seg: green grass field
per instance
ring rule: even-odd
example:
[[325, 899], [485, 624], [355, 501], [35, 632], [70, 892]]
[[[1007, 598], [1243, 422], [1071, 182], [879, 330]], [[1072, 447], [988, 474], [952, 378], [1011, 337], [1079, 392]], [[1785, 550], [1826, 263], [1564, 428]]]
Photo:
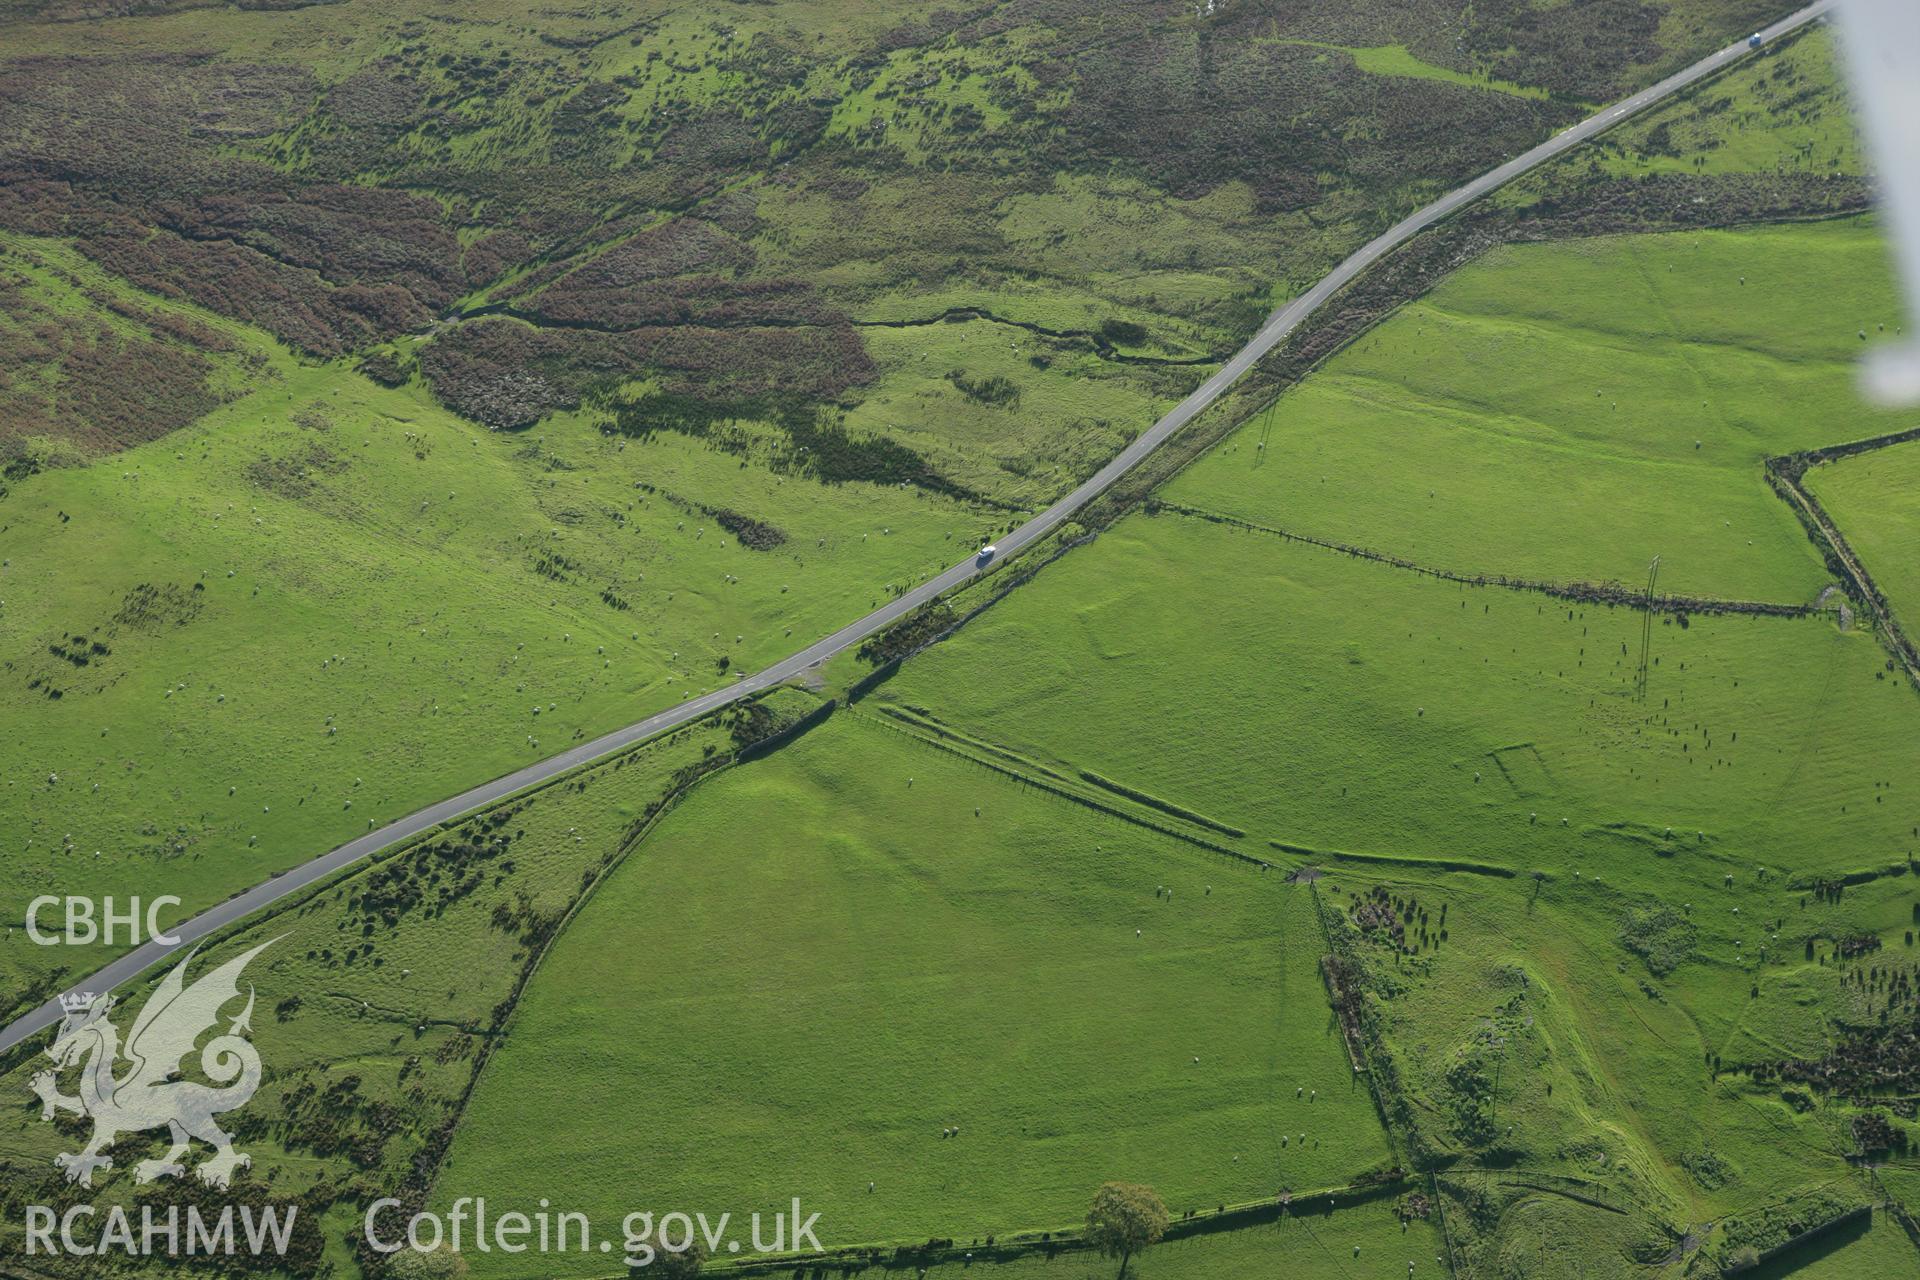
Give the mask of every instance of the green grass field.
[[[1131, 517], [893, 677], [879, 695], [1062, 775], [1086, 769], [1248, 833], [1237, 845], [1284, 867], [1319, 867], [1321, 898], [1341, 910], [1376, 884], [1444, 916], [1415, 959], [1372, 950], [1368, 968], [1383, 997], [1378, 1049], [1407, 1108], [1389, 1118], [1422, 1159], [1487, 1158], [1580, 1181], [1592, 1196], [1675, 1222], [1698, 1221], [1834, 1176], [1850, 1146], [1843, 1115], [1798, 1112], [1739, 1074], [1750, 1065], [1827, 1053], [1841, 1025], [1872, 1014], [1826, 955], [1834, 937], [1871, 934], [1897, 963], [1910, 959], [1911, 888], [1895, 875], [1852, 890], [1843, 905], [1811, 902], [1801, 886], [1822, 875], [1906, 868], [1916, 811], [1893, 762], [1920, 752], [1911, 691], [1885, 674], [1879, 645], [1826, 620], [1700, 616], [1655, 624], [1647, 701], [1633, 697], [1639, 615], [1495, 588], [1471, 588], [1186, 516]], [[1647, 1229], [1549, 1197], [1514, 1221], [1545, 1215], [1537, 1230], [1502, 1221], [1491, 1248], [1576, 1228], [1548, 1224], [1569, 1212], [1611, 1252], [1639, 1247]], [[1632, 921], [1665, 905], [1685, 916], [1685, 959], [1654, 973], [1623, 940]]]
[[1496, 863], [1517, 870], [1592, 871], [1672, 885], [1705, 885], [1758, 864], [1804, 872], [1874, 866], [1906, 856], [1918, 812], [1895, 764], [1920, 750], [1911, 692], [1883, 672], [1884, 654], [1870, 635], [1839, 631], [1830, 620], [1698, 615], [1654, 624], [1647, 701], [1633, 696], [1641, 628], [1636, 610], [1570, 604], [1530, 593], [1467, 587], [1188, 516], [1132, 517], [912, 664], [881, 689], [889, 701], [934, 708], [948, 722], [1040, 760], [1089, 769], [1246, 830], [1254, 850], [1271, 839], [1312, 849]]
[[[1867, 966], [1911, 964], [1914, 803], [1894, 762], [1920, 756], [1920, 719], [1874, 636], [1812, 618], [1663, 614], [1653, 620], [1645, 699], [1636, 693], [1641, 613], [1434, 577], [1170, 509], [1127, 518], [879, 686], [885, 706], [1037, 776], [1098, 777], [1242, 835], [1214, 837], [1285, 868], [1310, 866], [1359, 966], [1391, 1125], [1419, 1161], [1510, 1171], [1460, 1201], [1466, 1257], [1519, 1274], [1582, 1274], [1583, 1260], [1609, 1256], [1623, 1268], [1662, 1250], [1657, 1223], [1701, 1223], [1807, 1192], [1846, 1171], [1853, 1110], [1813, 1105], [1755, 1078], [1779, 1060], [1818, 1058], [1879, 1013]], [[1852, 224], [1512, 250], [1462, 273], [1307, 382], [1167, 487], [1169, 501], [1466, 571], [1599, 579], [1620, 541], [1660, 526], [1686, 549], [1663, 589], [1803, 601], [1826, 580], [1801, 531], [1763, 481], [1760, 461], [1775, 453], [1867, 433], [1810, 412], [1825, 397], [1848, 405], [1856, 334], [1838, 342], [1810, 303], [1757, 327], [1713, 315], [1703, 280], [1754, 256], [1828, 262], [1825, 296], [1848, 298], [1879, 253], [1870, 225]], [[1380, 442], [1324, 430], [1314, 411], [1354, 402], [1363, 359], [1370, 394], [1394, 380], [1535, 407], [1565, 393], [1568, 330], [1621, 359], [1620, 401], [1698, 367], [1677, 330], [1773, 370], [1772, 396], [1745, 401], [1716, 438], [1739, 461], [1694, 462], [1671, 430], [1604, 436], [1612, 404], [1579, 420], [1594, 497], [1502, 505], [1492, 495], [1540, 492], [1539, 470], [1570, 444], [1532, 451], [1460, 408], [1449, 420], [1489, 457], [1523, 456], [1533, 479], [1470, 480], [1469, 502], [1422, 504], [1404, 490], [1422, 475], [1461, 475], [1438, 452], [1419, 458], [1428, 415], [1364, 418]], [[1815, 475], [1843, 528], [1859, 522], [1868, 546], [1901, 524], [1897, 448], [1870, 478], [1855, 459]], [[1525, 280], [1552, 359], [1508, 334], [1448, 363], [1419, 326], [1521, 305]], [[1419, 941], [1384, 947], [1361, 910], [1373, 890], [1420, 910]], [[1678, 472], [1667, 508], [1618, 510], [1607, 466], [1626, 476]], [[1650, 283], [1638, 310], [1597, 314], [1609, 276]], [[1279, 447], [1286, 423], [1321, 435], [1312, 471]], [[1822, 876], [1860, 876], [1842, 900], [1807, 892]], [[1872, 962], [1837, 955], [1840, 938], [1871, 939]], [[1582, 288], [1541, 291], [1553, 263]]]
[[[252, 1035], [265, 1065], [265, 1079], [233, 1132], [253, 1164], [234, 1193], [297, 1202], [306, 1221], [285, 1275], [315, 1275], [322, 1261], [355, 1275], [351, 1243], [369, 1199], [401, 1189], [458, 1117], [472, 1080], [525, 972], [589, 880], [620, 855], [635, 831], [690, 768], [704, 767], [730, 748], [730, 725], [710, 720], [666, 736], [352, 872], [199, 950], [187, 977], [254, 946], [270, 943], [245, 973], [255, 997]], [[97, 1175], [92, 1194], [67, 1189], [51, 1162], [55, 1152], [76, 1150], [85, 1130], [42, 1123], [37, 1105], [8, 1108], [0, 1128], [0, 1177], [25, 1195], [123, 1204], [134, 1194], [133, 1165], [164, 1150], [164, 1134], [127, 1134], [116, 1144], [114, 1168]], [[0, 1090], [31, 1102], [27, 1079], [48, 1064], [35, 1052], [15, 1057]], [[763, 703], [773, 723], [789, 722], [816, 705], [808, 695], [782, 690]], [[163, 968], [119, 989], [122, 1028], [143, 1004]], [[0, 1233], [17, 1256], [21, 1219], [9, 1214]]]
[[1877, 226], [1865, 219], [1824, 224], [1604, 239], [1500, 249], [1398, 312], [1167, 487], [1169, 499], [1314, 537], [1370, 548], [1450, 571], [1558, 581], [1644, 582], [1651, 558], [1661, 556], [1661, 590], [1720, 598], [1807, 602], [1829, 579], [1795, 518], [1765, 483], [1761, 463], [1769, 456], [1908, 426], [1912, 415], [1875, 413], [1858, 400], [1853, 376], [1863, 341], [1899, 319]]
[[1832, 1238], [1814, 1241], [1748, 1273], [1758, 1280], [1847, 1280], [1861, 1276], [1897, 1276], [1913, 1274], [1920, 1266], [1920, 1253], [1898, 1223], [1884, 1212], [1876, 1212], [1869, 1222], [1836, 1232]]
[[[562, 1195], [595, 1216], [616, 1217], [631, 1199], [741, 1213], [783, 1205], [794, 1194], [821, 1213], [825, 1244], [979, 1236], [1072, 1226], [1101, 1181], [1126, 1177], [1154, 1183], [1175, 1213], [1342, 1182], [1388, 1159], [1367, 1092], [1352, 1079], [1315, 967], [1323, 946], [1305, 888], [1098, 814], [912, 740], [855, 708], [780, 752], [699, 788], [587, 905], [538, 971], [433, 1188], [436, 1202], [485, 1193], [495, 1203]], [[610, 1145], [609, 1131], [645, 1137]]]
[[[1276, 1271], [1313, 1280], [1397, 1280], [1408, 1275], [1429, 1280], [1446, 1274], [1444, 1241], [1434, 1219], [1413, 1219], [1402, 1228], [1391, 1196], [1326, 1210], [1308, 1206], [1276, 1222], [1223, 1230], [1204, 1231], [1167, 1240], [1131, 1260], [1127, 1274], [1145, 1280], [1215, 1280], [1219, 1277], [1259, 1275]], [[925, 1269], [930, 1280], [1113, 1280], [1115, 1264], [1083, 1250], [1053, 1255], [1030, 1254], [1008, 1261], [984, 1259], [936, 1264]], [[858, 1280], [876, 1280], [895, 1273], [880, 1267], [853, 1271]]]
[[1806, 489], [1816, 496], [1887, 598], [1897, 619], [1910, 636], [1920, 627], [1920, 444], [1908, 443], [1853, 456], [1810, 469], [1802, 480]]

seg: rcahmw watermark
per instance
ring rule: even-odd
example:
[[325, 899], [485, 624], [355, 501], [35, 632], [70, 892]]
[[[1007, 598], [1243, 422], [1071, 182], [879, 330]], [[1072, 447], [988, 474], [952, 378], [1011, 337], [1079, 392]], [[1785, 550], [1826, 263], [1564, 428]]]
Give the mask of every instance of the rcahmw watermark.
[[107, 1208], [102, 1218], [91, 1205], [79, 1204], [60, 1212], [46, 1205], [27, 1205], [25, 1223], [25, 1255], [95, 1256], [118, 1254], [131, 1257], [283, 1256], [289, 1246], [298, 1205], [271, 1206], [225, 1205], [209, 1220], [197, 1205], [140, 1206], [138, 1220], [119, 1204]]
[[[460, 1253], [613, 1253], [617, 1243], [611, 1234], [597, 1234], [587, 1214], [573, 1211], [550, 1211], [550, 1202], [543, 1197], [536, 1212], [511, 1211], [490, 1216], [485, 1198], [458, 1197], [444, 1213], [425, 1211], [400, 1219], [401, 1201], [389, 1197], [370, 1204], [364, 1219], [365, 1240], [374, 1251], [389, 1255], [405, 1249], [428, 1254], [445, 1246]], [[814, 1232], [820, 1213], [803, 1216], [800, 1201], [795, 1197], [790, 1211], [775, 1212], [768, 1221], [758, 1212], [751, 1215], [745, 1240], [733, 1228], [733, 1215], [724, 1213], [711, 1220], [703, 1213], [668, 1212], [657, 1216], [641, 1210], [622, 1217], [617, 1240], [624, 1264], [633, 1269], [649, 1266], [664, 1254], [682, 1254], [698, 1249], [708, 1257], [750, 1249], [762, 1255], [824, 1249]]]

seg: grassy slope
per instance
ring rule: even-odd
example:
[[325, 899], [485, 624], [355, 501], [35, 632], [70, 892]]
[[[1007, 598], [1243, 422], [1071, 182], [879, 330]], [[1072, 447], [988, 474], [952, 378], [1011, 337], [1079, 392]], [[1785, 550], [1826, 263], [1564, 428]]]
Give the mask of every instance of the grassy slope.
[[1920, 444], [1911, 443], [1852, 457], [1809, 470], [1803, 483], [1820, 501], [1889, 600], [1897, 618], [1910, 634], [1920, 625]]
[[1167, 487], [1169, 499], [1450, 569], [1552, 580], [1643, 581], [1650, 558], [1660, 555], [1662, 590], [1731, 598], [1806, 602], [1828, 579], [1816, 553], [1760, 472], [1764, 457], [1904, 426], [1907, 418], [1871, 412], [1853, 390], [1860, 331], [1892, 323], [1897, 309], [1876, 228], [1870, 221], [1638, 237], [1502, 249], [1393, 317]]
[[1425, 62], [1403, 45], [1350, 47], [1302, 41], [1297, 43], [1340, 52], [1350, 56], [1360, 69], [1373, 75], [1435, 80], [1525, 97], [1544, 98], [1550, 95], [1544, 89], [1491, 78]]
[[[1823, 956], [1833, 931], [1868, 930], [1884, 940], [1883, 960], [1904, 964], [1911, 885], [1881, 883], [1859, 889], [1846, 904], [1799, 904], [1781, 878], [1678, 894], [1625, 874], [1531, 883], [1369, 868], [1340, 870], [1338, 897], [1382, 883], [1394, 894], [1415, 894], [1434, 915], [1447, 906], [1447, 939], [1393, 970], [1407, 997], [1384, 1003], [1388, 1047], [1412, 1098], [1422, 1134], [1438, 1152], [1467, 1157], [1472, 1146], [1450, 1122], [1460, 1092], [1452, 1068], [1477, 1054], [1491, 1089], [1484, 1103], [1505, 1164], [1578, 1178], [1597, 1199], [1629, 1208], [1654, 1207], [1675, 1223], [1702, 1222], [1840, 1175], [1852, 1143], [1838, 1108], [1797, 1111], [1774, 1089], [1749, 1087], [1737, 1072], [1756, 1063], [1825, 1053], [1833, 1020], [1877, 1017], [1829, 965], [1804, 958], [1809, 939]], [[1696, 937], [1676, 968], [1658, 972], [1621, 942], [1627, 914], [1666, 904], [1684, 916]], [[1722, 1163], [1718, 1178], [1691, 1171], [1708, 1152]], [[1704, 1068], [1711, 1054], [1723, 1063], [1721, 1076]]]
[[[1153, 386], [1136, 373], [1086, 352], [1064, 350], [1019, 328], [980, 320], [903, 328], [867, 329], [867, 348], [883, 372], [875, 385], [847, 417], [848, 428], [858, 434], [886, 434], [901, 440], [961, 484], [1030, 501], [1057, 495], [1114, 454], [1171, 402], [1153, 395]], [[1019, 393], [1003, 405], [972, 401], [947, 376], [958, 372], [973, 384], [998, 376], [1018, 387]], [[1029, 363], [1035, 355], [1050, 362], [1044, 374]], [[967, 305], [980, 305], [981, 296], [970, 293]]]
[[[590, 903], [544, 963], [472, 1105], [434, 1191], [438, 1200], [483, 1193], [499, 1204], [563, 1190], [576, 1207], [611, 1216], [641, 1187], [650, 1204], [770, 1210], [795, 1194], [820, 1211], [827, 1244], [1067, 1226], [1102, 1179], [1125, 1176], [1154, 1183], [1177, 1211], [1339, 1182], [1386, 1157], [1368, 1095], [1353, 1083], [1314, 968], [1322, 945], [1304, 889], [1098, 815], [921, 746], [854, 710], [774, 756], [700, 788]], [[607, 1132], [645, 1136], [609, 1145]]]
[[[0, 705], [13, 730], [0, 748], [0, 807], [13, 834], [0, 852], [0, 872], [17, 884], [46, 884], [83, 871], [93, 893], [155, 893], [157, 881], [196, 907], [409, 810], [732, 679], [716, 662], [754, 670], [884, 600], [889, 589], [939, 568], [988, 528], [979, 514], [912, 490], [787, 479], [677, 436], [622, 448], [579, 419], [561, 418], [528, 435], [495, 435], [447, 414], [415, 387], [389, 391], [341, 367], [303, 365], [256, 332], [249, 339], [268, 361], [255, 390], [167, 439], [84, 466], [52, 470], [14, 485], [0, 509], [0, 645], [8, 654]], [[772, 551], [747, 550], [692, 504], [730, 507], [781, 527], [788, 541]], [[128, 594], [144, 583], [174, 590], [190, 620], [126, 621]], [[10, 979], [54, 962], [84, 969], [98, 957], [77, 951], [12, 948], [0, 965]], [[47, 651], [77, 634], [112, 650], [79, 668]]]
[[[420, 127], [403, 145], [421, 157], [448, 146], [450, 160], [477, 170], [441, 196], [461, 209], [488, 172], [547, 162], [556, 144], [556, 109], [580, 84], [618, 86], [621, 102], [591, 129], [622, 151], [607, 162], [644, 175], [649, 156], [623, 139], [628, 126], [736, 109], [749, 83], [735, 63], [755, 41], [774, 40], [805, 52], [804, 73], [792, 87], [835, 108], [824, 138], [838, 146], [876, 114], [894, 121], [887, 138], [903, 162], [837, 161], [864, 193], [851, 201], [829, 181], [832, 164], [794, 176], [732, 175], [728, 188], [760, 217], [750, 240], [760, 262], [746, 276], [806, 280], [859, 320], [933, 319], [950, 306], [976, 307], [1080, 334], [1116, 318], [1146, 323], [1154, 338], [1135, 354], [1185, 359], [1231, 348], [1266, 313], [1276, 245], [1308, 246], [1316, 273], [1353, 237], [1346, 227], [1329, 239], [1285, 234], [1232, 183], [1213, 195], [1187, 200], [1121, 177], [1063, 183], [1055, 199], [1104, 244], [1091, 251], [1036, 238], [1022, 205], [1036, 183], [994, 170], [945, 172], [946, 156], [957, 148], [996, 149], [1005, 117], [982, 87], [1021, 57], [1034, 32], [1018, 27], [981, 47], [932, 45], [891, 51], [879, 73], [846, 57], [888, 29], [909, 27], [938, 5], [782, 4], [747, 10], [654, 3], [616, 14], [544, 10], [532, 21], [524, 4], [492, 0], [432, 29], [431, 46], [454, 56], [536, 59], [542, 74], [448, 109], [459, 128]], [[950, 478], [1010, 503], [1042, 505], [1070, 488], [1198, 381], [1208, 370], [1119, 363], [1095, 357], [1083, 340], [1054, 341], [980, 322], [951, 329], [862, 330], [878, 373], [872, 385], [845, 393], [838, 418], [859, 434], [886, 434], [921, 452]], [[378, 8], [354, 4], [269, 14], [230, 14], [201, 9], [94, 24], [39, 24], [22, 30], [23, 48], [71, 54], [110, 33], [148, 50], [217, 48], [227, 60], [297, 61], [331, 84], [419, 44], [435, 6], [411, 2]], [[1025, 394], [1014, 407], [967, 401], [946, 380], [952, 371], [1012, 378]], [[310, 120], [240, 149], [297, 170], [316, 126]], [[582, 262], [604, 248], [591, 224], [635, 208], [583, 210], [583, 229], [556, 256], [591, 245]], [[943, 120], [953, 108], [984, 108], [985, 129], [976, 137]], [[1141, 218], [1188, 229], [1180, 236], [1122, 234]], [[466, 302], [483, 302], [522, 271], [475, 289]], [[1222, 312], [1216, 303], [1246, 295], [1259, 302]], [[380, 186], [394, 175], [372, 170], [360, 178]], [[1011, 300], [1023, 293], [1045, 299], [1038, 307]], [[716, 177], [736, 161], [716, 158]]]
[[260, 372], [247, 361], [244, 341], [221, 351], [237, 327], [193, 308], [171, 303], [142, 306], [118, 314], [103, 303], [133, 301], [90, 261], [57, 241], [0, 233], [0, 286], [7, 304], [0, 312], [0, 337], [6, 353], [0, 364], [0, 438], [10, 463], [17, 455], [47, 466], [153, 439], [248, 389]]
[[1851, 107], [1835, 73], [1835, 43], [1831, 27], [1819, 23], [1674, 104], [1614, 132], [1598, 144], [1604, 170], [1625, 176], [1653, 173], [1862, 173], [1864, 167]]

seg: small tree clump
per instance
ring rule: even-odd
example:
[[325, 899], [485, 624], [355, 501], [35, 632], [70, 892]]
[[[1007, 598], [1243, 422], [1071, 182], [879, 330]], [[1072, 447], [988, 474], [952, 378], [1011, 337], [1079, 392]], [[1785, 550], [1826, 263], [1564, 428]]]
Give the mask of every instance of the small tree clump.
[[387, 1274], [395, 1280], [463, 1280], [470, 1274], [464, 1255], [444, 1243], [433, 1249], [425, 1251], [404, 1250], [394, 1255], [387, 1265]]
[[1131, 1183], [1108, 1182], [1096, 1194], [1088, 1215], [1086, 1236], [1089, 1243], [1103, 1255], [1120, 1259], [1119, 1279], [1123, 1280], [1132, 1255], [1164, 1237], [1170, 1219], [1162, 1201], [1151, 1188]]

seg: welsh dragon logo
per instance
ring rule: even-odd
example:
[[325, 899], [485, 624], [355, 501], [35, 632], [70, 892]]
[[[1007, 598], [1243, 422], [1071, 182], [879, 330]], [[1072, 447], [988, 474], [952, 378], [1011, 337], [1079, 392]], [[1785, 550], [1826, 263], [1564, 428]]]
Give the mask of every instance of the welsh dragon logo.
[[[54, 1157], [69, 1182], [91, 1187], [93, 1171], [112, 1167], [112, 1157], [100, 1153], [122, 1133], [168, 1128], [173, 1146], [162, 1158], [139, 1161], [134, 1170], [137, 1183], [184, 1174], [182, 1159], [194, 1138], [213, 1146], [214, 1154], [195, 1167], [196, 1176], [207, 1185], [226, 1188], [235, 1169], [250, 1165], [250, 1157], [233, 1149], [231, 1137], [215, 1123], [215, 1116], [244, 1106], [256, 1092], [262, 1075], [260, 1058], [248, 1038], [255, 994], [249, 984], [245, 1009], [200, 1050], [200, 1067], [213, 1086], [175, 1078], [203, 1032], [218, 1023], [221, 1009], [238, 996], [241, 971], [271, 940], [223, 964], [188, 986], [184, 976], [194, 952], [170, 971], [136, 1016], [124, 1046], [109, 1015], [117, 1001], [85, 994], [61, 997], [65, 1015], [47, 1052], [57, 1068], [36, 1074], [29, 1085], [42, 1101], [42, 1119], [51, 1120], [59, 1109], [92, 1119], [95, 1130], [83, 1150]], [[80, 1064], [77, 1097], [59, 1092], [58, 1074]], [[120, 1075], [115, 1070], [123, 1060], [131, 1065]]]

